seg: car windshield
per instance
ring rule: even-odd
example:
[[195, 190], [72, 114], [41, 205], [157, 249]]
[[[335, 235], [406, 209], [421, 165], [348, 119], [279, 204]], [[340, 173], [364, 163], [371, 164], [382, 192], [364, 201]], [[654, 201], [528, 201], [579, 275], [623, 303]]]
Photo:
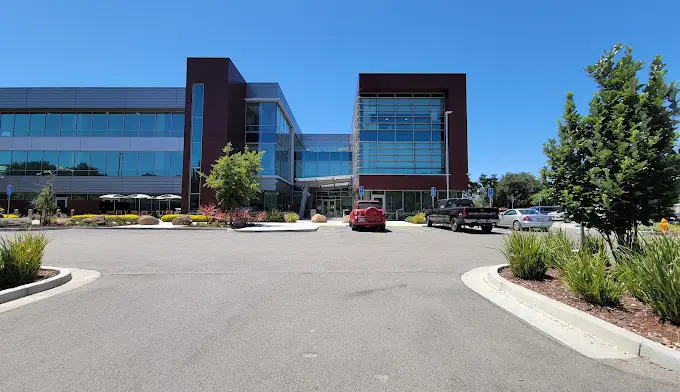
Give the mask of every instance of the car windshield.
[[370, 207], [374, 207], [380, 209], [381, 207], [381, 206], [380, 202], [359, 202], [358, 205], [358, 209], [366, 209]]
[[557, 211], [561, 208], [560, 207], [552, 206], [547, 206], [545, 207], [541, 207], [541, 212], [550, 212]]
[[520, 214], [525, 215], [535, 215], [540, 213], [537, 210], [533, 209], [520, 209], [522, 210], [518, 210]]

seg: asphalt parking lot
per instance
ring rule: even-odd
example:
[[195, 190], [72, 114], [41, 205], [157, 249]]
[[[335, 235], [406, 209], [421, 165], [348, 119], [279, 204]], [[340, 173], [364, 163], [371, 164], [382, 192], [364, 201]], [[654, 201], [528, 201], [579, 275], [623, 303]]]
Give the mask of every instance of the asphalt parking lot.
[[44, 264], [99, 270], [103, 277], [89, 285], [0, 314], [0, 391], [455, 391], [679, 391], [680, 376], [641, 361], [597, 360], [586, 358], [531, 327], [482, 298], [462, 283], [460, 276], [472, 268], [504, 262], [498, 248], [505, 230], [486, 235], [474, 230], [456, 234], [439, 228], [395, 228], [388, 232], [354, 232], [343, 226], [310, 233], [240, 233], [220, 231], [55, 230]]

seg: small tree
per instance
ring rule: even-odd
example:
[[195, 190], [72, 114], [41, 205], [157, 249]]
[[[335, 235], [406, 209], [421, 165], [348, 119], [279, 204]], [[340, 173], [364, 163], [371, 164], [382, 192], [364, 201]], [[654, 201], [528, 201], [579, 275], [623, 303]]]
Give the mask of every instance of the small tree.
[[44, 225], [48, 225], [50, 222], [50, 218], [56, 213], [57, 207], [56, 196], [54, 192], [53, 185], [50, 183], [41, 190], [36, 196], [32, 203], [35, 208], [40, 212], [41, 216], [41, 223]]
[[506, 173], [498, 183], [496, 191], [496, 197], [493, 205], [511, 207], [528, 207], [534, 204], [531, 197], [541, 189], [539, 180], [532, 174], [527, 172], [521, 172], [519, 173]]
[[547, 187], [552, 195], [573, 219], [599, 231], [612, 246], [614, 237], [622, 246], [635, 247], [637, 243], [637, 225], [658, 219], [668, 213], [671, 206], [677, 202], [679, 194], [678, 181], [680, 177], [680, 156], [674, 148], [678, 135], [675, 129], [679, 112], [676, 84], [665, 81], [666, 68], [660, 56], [656, 56], [650, 66], [648, 84], [640, 84], [637, 75], [645, 64], [632, 58], [632, 48], [626, 48], [621, 56], [622, 45], [617, 45], [586, 69], [599, 88], [591, 101], [589, 116], [581, 117], [576, 110], [572, 92], [567, 94], [563, 120], [559, 124], [557, 140], [551, 139], [543, 147], [549, 163], [543, 171]]
[[210, 173], [207, 175], [201, 172], [201, 176], [205, 178], [204, 186], [214, 190], [218, 204], [226, 211], [232, 211], [247, 204], [261, 192], [260, 185], [257, 180], [259, 179], [259, 173], [262, 169], [261, 162], [264, 153], [251, 151], [246, 147], [243, 152], [232, 153], [232, 149], [231, 142], [225, 146], [223, 150], [225, 154], [216, 160], [212, 165]]

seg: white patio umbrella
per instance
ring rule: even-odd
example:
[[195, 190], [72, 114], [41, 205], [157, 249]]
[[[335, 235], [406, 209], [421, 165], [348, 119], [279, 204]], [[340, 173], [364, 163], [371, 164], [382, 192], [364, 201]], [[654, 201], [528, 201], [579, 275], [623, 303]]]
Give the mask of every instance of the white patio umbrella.
[[173, 200], [178, 200], [182, 199], [182, 197], [178, 195], [170, 194], [165, 194], [157, 197], [156, 198], [156, 199], [163, 200], [167, 200], [168, 206], [168, 211], [170, 208], [170, 201]]
[[125, 197], [128, 199], [134, 199], [138, 200], [138, 205], [139, 203], [138, 210], [141, 209], [141, 201], [139, 200], [146, 199], [152, 199], [152, 197], [148, 195], [144, 194], [132, 194], [134, 195], [129, 195]]
[[116, 194], [107, 194], [99, 197], [100, 200], [111, 201], [113, 201], [114, 205], [114, 213], [115, 215], [116, 208], [115, 203], [116, 205], [116, 201], [122, 199], [126, 197], [124, 195]]

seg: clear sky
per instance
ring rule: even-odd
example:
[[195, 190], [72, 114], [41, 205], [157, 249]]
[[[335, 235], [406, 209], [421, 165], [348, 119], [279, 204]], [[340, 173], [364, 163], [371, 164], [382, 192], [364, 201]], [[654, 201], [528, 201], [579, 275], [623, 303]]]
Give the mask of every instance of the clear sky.
[[640, 60], [650, 61], [657, 52], [663, 54], [672, 80], [680, 80], [680, 41], [677, 30], [680, 1], [591, 0], [551, 1], [361, 0], [316, 1], [230, 0], [4, 0], [0, 12], [0, 34], [3, 50], [0, 59], [0, 86], [184, 86], [186, 56], [231, 57], [248, 82], [279, 82], [304, 133], [349, 133], [358, 72], [447, 72], [467, 74], [469, 170], [473, 180], [481, 173], [537, 172], [545, 162], [541, 145], [556, 134], [556, 121], [561, 115], [566, 91], [574, 90], [580, 110], [584, 112], [595, 88], [582, 69], [618, 41], [632, 46]]

